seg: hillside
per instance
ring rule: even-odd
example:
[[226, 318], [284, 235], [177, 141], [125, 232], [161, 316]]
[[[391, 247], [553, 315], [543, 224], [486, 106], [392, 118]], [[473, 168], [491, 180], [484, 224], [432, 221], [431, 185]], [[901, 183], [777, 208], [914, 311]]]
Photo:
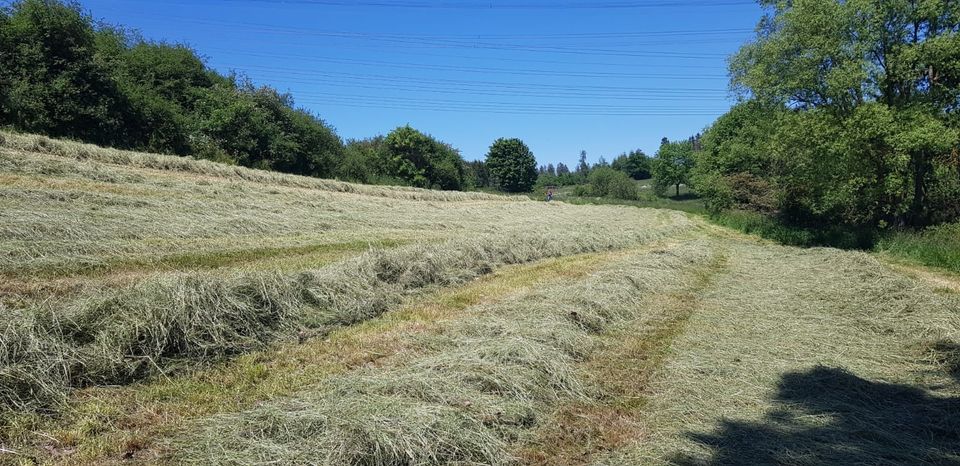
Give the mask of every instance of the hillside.
[[960, 299], [956, 279], [925, 270], [890, 266], [868, 253], [782, 247], [721, 228], [681, 212], [618, 206], [582, 206], [484, 194], [367, 186], [261, 171], [184, 158], [118, 151], [40, 137], [2, 133], [0, 156], [0, 351], [0, 461], [17, 463], [278, 464], [774, 464], [960, 464], [960, 423], [952, 414], [960, 407]]

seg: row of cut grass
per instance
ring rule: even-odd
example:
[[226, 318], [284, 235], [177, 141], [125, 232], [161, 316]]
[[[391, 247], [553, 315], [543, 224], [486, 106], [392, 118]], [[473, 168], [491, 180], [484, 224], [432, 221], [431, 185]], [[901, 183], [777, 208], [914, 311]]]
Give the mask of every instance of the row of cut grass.
[[548, 418], [553, 408], [570, 400], [585, 400], [597, 395], [596, 388], [579, 375], [576, 362], [588, 357], [601, 345], [599, 336], [617, 325], [643, 316], [643, 301], [661, 292], [685, 287], [687, 274], [712, 262], [717, 254], [709, 241], [695, 241], [642, 254], [631, 255], [578, 282], [554, 284], [497, 304], [473, 309], [463, 318], [441, 324], [440, 330], [414, 339], [414, 350], [383, 358], [376, 363], [327, 379], [291, 398], [268, 403], [237, 413], [214, 416], [200, 423], [198, 429], [174, 442], [174, 459], [205, 463], [255, 462], [347, 464], [444, 464], [454, 462], [505, 464], [514, 462], [511, 446]]
[[391, 250], [370, 252], [338, 265], [294, 274], [250, 273], [230, 276], [195, 274], [168, 275], [104, 294], [92, 293], [76, 300], [48, 308], [19, 312], [0, 329], [0, 397], [8, 409], [29, 409], [61, 403], [71, 387], [133, 382], [185, 361], [208, 361], [260, 348], [267, 342], [299, 333], [321, 334], [336, 326], [353, 324], [376, 316], [396, 305], [404, 295], [429, 287], [461, 283], [505, 265], [581, 253], [621, 248], [665, 237], [686, 228], [680, 223], [657, 229], [629, 231], [614, 235], [591, 231], [570, 231], [563, 235], [487, 236], [431, 245], [414, 245]]
[[50, 138], [44, 136], [2, 132], [0, 136], [0, 146], [4, 149], [46, 154], [84, 161], [91, 161], [132, 167], [181, 172], [286, 186], [414, 200], [453, 201], [488, 199], [505, 200], [504, 196], [481, 193], [450, 191], [437, 191], [408, 187], [384, 187], [343, 182], [248, 168], [186, 157], [152, 154], [99, 147], [94, 145]]
[[421, 297], [409, 297], [401, 308], [360, 324], [334, 331], [325, 339], [318, 338], [275, 345], [263, 351], [247, 354], [215, 367], [123, 387], [93, 387], [77, 392], [65, 410], [53, 418], [32, 413], [23, 413], [15, 418], [0, 437], [18, 452], [21, 459], [34, 458], [44, 462], [55, 452], [72, 452], [58, 460], [68, 464], [91, 464], [127, 457], [147, 459], [163, 453], [158, 442], [182, 430], [191, 419], [249, 408], [255, 403], [294, 394], [303, 387], [316, 385], [327, 377], [377, 362], [387, 356], [408, 351], [415, 335], [436, 330], [441, 322], [456, 318], [469, 306], [494, 304], [509, 296], [554, 282], [576, 280], [595, 271], [607, 262], [624, 256], [624, 250], [571, 256], [506, 267], [462, 286], [441, 289]]
[[627, 320], [599, 337], [600, 347], [578, 365], [585, 380], [597, 388], [599, 395], [585, 400], [571, 400], [561, 404], [518, 446], [517, 455], [521, 463], [531, 465], [585, 465], [612, 451], [625, 448], [648, 439], [649, 429], [645, 421], [645, 410], [650, 392], [650, 381], [667, 356], [671, 343], [683, 330], [688, 319], [698, 308], [704, 292], [724, 267], [726, 256], [722, 251], [711, 262], [679, 276], [687, 280], [685, 287], [654, 292], [646, 297], [642, 317]]

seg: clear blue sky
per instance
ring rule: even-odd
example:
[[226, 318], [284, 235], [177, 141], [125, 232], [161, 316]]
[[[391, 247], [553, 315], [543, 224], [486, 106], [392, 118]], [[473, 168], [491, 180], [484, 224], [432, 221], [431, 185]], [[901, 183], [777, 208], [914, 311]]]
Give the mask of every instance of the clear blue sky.
[[407, 123], [457, 147], [468, 160], [482, 158], [493, 139], [518, 136], [528, 144], [541, 164], [563, 162], [572, 166], [583, 149], [593, 161], [639, 147], [652, 156], [662, 137], [685, 138], [702, 129], [731, 106], [725, 58], [751, 37], [762, 10], [750, 0], [448, 0], [438, 1], [412, 0], [82, 0], [82, 4], [98, 19], [138, 29], [149, 39], [188, 44], [205, 56], [209, 65], [223, 72], [242, 71], [255, 81], [292, 93], [297, 103], [332, 124], [344, 139], [370, 137]]

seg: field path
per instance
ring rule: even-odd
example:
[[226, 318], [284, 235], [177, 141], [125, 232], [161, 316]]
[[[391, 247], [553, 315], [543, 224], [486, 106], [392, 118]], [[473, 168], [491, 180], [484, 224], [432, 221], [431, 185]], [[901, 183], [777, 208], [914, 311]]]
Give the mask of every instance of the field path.
[[957, 380], [958, 303], [957, 295], [899, 275], [868, 255], [825, 249], [803, 250], [734, 239], [726, 270], [718, 276], [670, 349], [670, 354], [653, 384], [645, 420], [651, 432], [648, 438], [601, 461], [612, 464], [960, 464], [960, 423], [955, 415], [960, 409], [960, 387]]

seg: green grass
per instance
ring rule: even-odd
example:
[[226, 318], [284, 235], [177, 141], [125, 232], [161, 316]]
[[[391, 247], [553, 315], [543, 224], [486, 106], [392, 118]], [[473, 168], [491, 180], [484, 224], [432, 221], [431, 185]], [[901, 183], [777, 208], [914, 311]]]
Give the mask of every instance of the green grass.
[[878, 243], [877, 250], [895, 257], [908, 260], [921, 265], [941, 268], [956, 273], [960, 273], [960, 222], [933, 227], [921, 232], [898, 232], [882, 237]]
[[[909, 259], [921, 264], [957, 271], [960, 265], [960, 237], [955, 226], [945, 226], [922, 233], [904, 232], [886, 235], [870, 229], [835, 226], [804, 227], [789, 225], [769, 216], [755, 212], [740, 210], [728, 210], [718, 213], [708, 212], [703, 202], [684, 186], [679, 197], [658, 197], [649, 190], [641, 191], [641, 200], [631, 200], [578, 196], [574, 192], [574, 187], [561, 187], [557, 200], [578, 205], [625, 205], [637, 207], [676, 210], [702, 216], [712, 223], [787, 245], [803, 247], [834, 247], [844, 249], [872, 250], [883, 251], [893, 256]], [[637, 182], [642, 186], [651, 186], [650, 179]]]
[[[652, 179], [636, 181], [639, 191], [639, 200], [628, 200], [605, 197], [577, 196], [575, 192], [577, 186], [567, 186], [559, 188], [553, 199], [576, 205], [624, 205], [643, 208], [665, 209], [681, 211], [705, 216], [707, 212], [702, 201], [697, 198], [686, 185], [682, 185], [680, 196], [659, 197], [654, 194], [652, 188]], [[538, 193], [534, 193], [530, 197], [536, 200], [543, 200], [543, 196]]]

